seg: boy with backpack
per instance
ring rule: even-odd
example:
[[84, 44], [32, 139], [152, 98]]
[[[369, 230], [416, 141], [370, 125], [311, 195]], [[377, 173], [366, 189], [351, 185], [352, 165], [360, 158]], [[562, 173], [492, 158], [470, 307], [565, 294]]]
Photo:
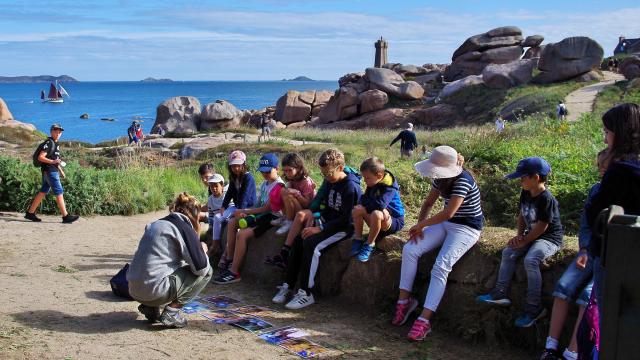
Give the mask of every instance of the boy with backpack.
[[60, 179], [66, 177], [61, 167], [66, 165], [60, 158], [60, 149], [58, 141], [64, 130], [60, 124], [53, 124], [50, 129], [50, 137], [38, 146], [32, 157], [34, 166], [40, 167], [42, 172], [42, 185], [40, 190], [34, 198], [29, 208], [25, 214], [25, 219], [35, 222], [42, 221], [35, 214], [38, 207], [49, 191], [53, 189], [53, 192], [56, 197], [56, 201], [61, 214], [63, 223], [72, 223], [77, 220], [80, 216], [68, 214], [63, 197], [63, 188]]

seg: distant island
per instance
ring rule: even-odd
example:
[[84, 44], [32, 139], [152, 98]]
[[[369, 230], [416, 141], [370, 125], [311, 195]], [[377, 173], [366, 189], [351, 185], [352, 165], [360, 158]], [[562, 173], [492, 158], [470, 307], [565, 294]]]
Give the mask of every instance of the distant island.
[[154, 77], [149, 77], [142, 80], [140, 80], [140, 82], [151, 83], [164, 83], [173, 82], [173, 80], [165, 78], [160, 79], [152, 78]]
[[299, 76], [292, 79], [282, 79], [282, 81], [316, 81], [305, 76]]
[[40, 75], [38, 76], [26, 76], [6, 77], [0, 76], [0, 83], [42, 83], [55, 82], [55, 81], [67, 83], [74, 82], [79, 82], [74, 78], [67, 75], [56, 76], [46, 75]]

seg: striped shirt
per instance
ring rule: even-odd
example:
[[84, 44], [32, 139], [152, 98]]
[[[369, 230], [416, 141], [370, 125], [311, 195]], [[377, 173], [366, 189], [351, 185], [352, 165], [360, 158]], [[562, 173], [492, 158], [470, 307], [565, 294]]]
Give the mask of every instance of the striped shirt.
[[[469, 226], [478, 230], [482, 229], [484, 219], [481, 206], [481, 198], [479, 189], [473, 177], [464, 169], [463, 172], [457, 177], [452, 186], [450, 196], [444, 196], [441, 190], [441, 195], [444, 199], [445, 207], [447, 206], [451, 196], [456, 196], [464, 198], [462, 203], [454, 215], [449, 221], [453, 223]], [[441, 181], [437, 180], [432, 180], [432, 186], [440, 191], [440, 185]]]

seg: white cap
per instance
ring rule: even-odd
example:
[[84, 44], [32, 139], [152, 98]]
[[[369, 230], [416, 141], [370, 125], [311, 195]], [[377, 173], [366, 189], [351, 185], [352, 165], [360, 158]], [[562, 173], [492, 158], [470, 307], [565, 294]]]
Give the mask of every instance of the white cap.
[[210, 176], [207, 181], [209, 183], [222, 183], [224, 186], [224, 179], [222, 175], [218, 174], [213, 174], [215, 175]]

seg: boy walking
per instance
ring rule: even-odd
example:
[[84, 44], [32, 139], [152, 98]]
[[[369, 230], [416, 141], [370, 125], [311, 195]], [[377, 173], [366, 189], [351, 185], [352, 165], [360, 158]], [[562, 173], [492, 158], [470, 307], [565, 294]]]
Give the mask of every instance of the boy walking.
[[321, 253], [328, 248], [349, 237], [352, 231], [351, 216], [352, 209], [358, 202], [361, 195], [360, 178], [351, 173], [344, 173], [345, 161], [343, 153], [336, 149], [329, 149], [321, 155], [318, 162], [323, 176], [327, 182], [326, 190], [323, 194], [322, 203], [326, 205], [320, 212], [320, 217], [314, 226], [304, 228], [295, 239], [289, 256], [286, 274], [286, 282], [278, 287], [279, 291], [271, 301], [284, 304], [291, 290], [295, 288], [298, 278], [302, 279], [300, 287], [293, 299], [286, 304], [285, 308], [294, 310], [309, 306], [315, 302], [313, 292], [315, 277], [319, 265]]
[[516, 236], [509, 240], [508, 245], [503, 251], [497, 282], [489, 294], [481, 295], [475, 299], [479, 302], [508, 307], [511, 303], [506, 294], [515, 269], [516, 260], [523, 256], [528, 283], [524, 313], [515, 320], [515, 327], [530, 327], [539, 319], [546, 315], [546, 310], [541, 303], [541, 296], [542, 278], [540, 270], [540, 263], [545, 259], [555, 254], [562, 245], [563, 231], [559, 216], [558, 202], [546, 188], [545, 182], [551, 170], [550, 165], [543, 159], [539, 157], [524, 158], [519, 162], [515, 172], [507, 175], [506, 179], [513, 179], [520, 178], [522, 189], [519, 205], [520, 212], [517, 223], [518, 231]]
[[63, 223], [72, 223], [77, 220], [80, 216], [70, 214], [67, 212], [63, 196], [64, 191], [60, 179], [66, 177], [61, 167], [65, 165], [60, 158], [60, 149], [58, 141], [64, 130], [60, 124], [53, 124], [50, 129], [50, 136], [39, 147], [40, 151], [37, 158], [38, 162], [41, 164], [42, 180], [42, 185], [40, 190], [34, 198], [24, 217], [31, 221], [38, 222], [42, 221], [35, 214], [38, 207], [49, 191], [53, 189], [57, 204], [61, 214]]
[[[367, 262], [375, 248], [376, 239], [399, 232], [404, 225], [404, 218], [405, 210], [399, 194], [399, 186], [393, 174], [386, 170], [382, 161], [376, 156], [365, 160], [360, 167], [360, 171], [367, 187], [358, 205], [352, 210], [352, 215], [355, 231], [352, 241], [351, 256], [357, 256], [358, 261]], [[362, 236], [364, 222], [369, 226], [369, 232], [367, 241], [363, 243]]]

